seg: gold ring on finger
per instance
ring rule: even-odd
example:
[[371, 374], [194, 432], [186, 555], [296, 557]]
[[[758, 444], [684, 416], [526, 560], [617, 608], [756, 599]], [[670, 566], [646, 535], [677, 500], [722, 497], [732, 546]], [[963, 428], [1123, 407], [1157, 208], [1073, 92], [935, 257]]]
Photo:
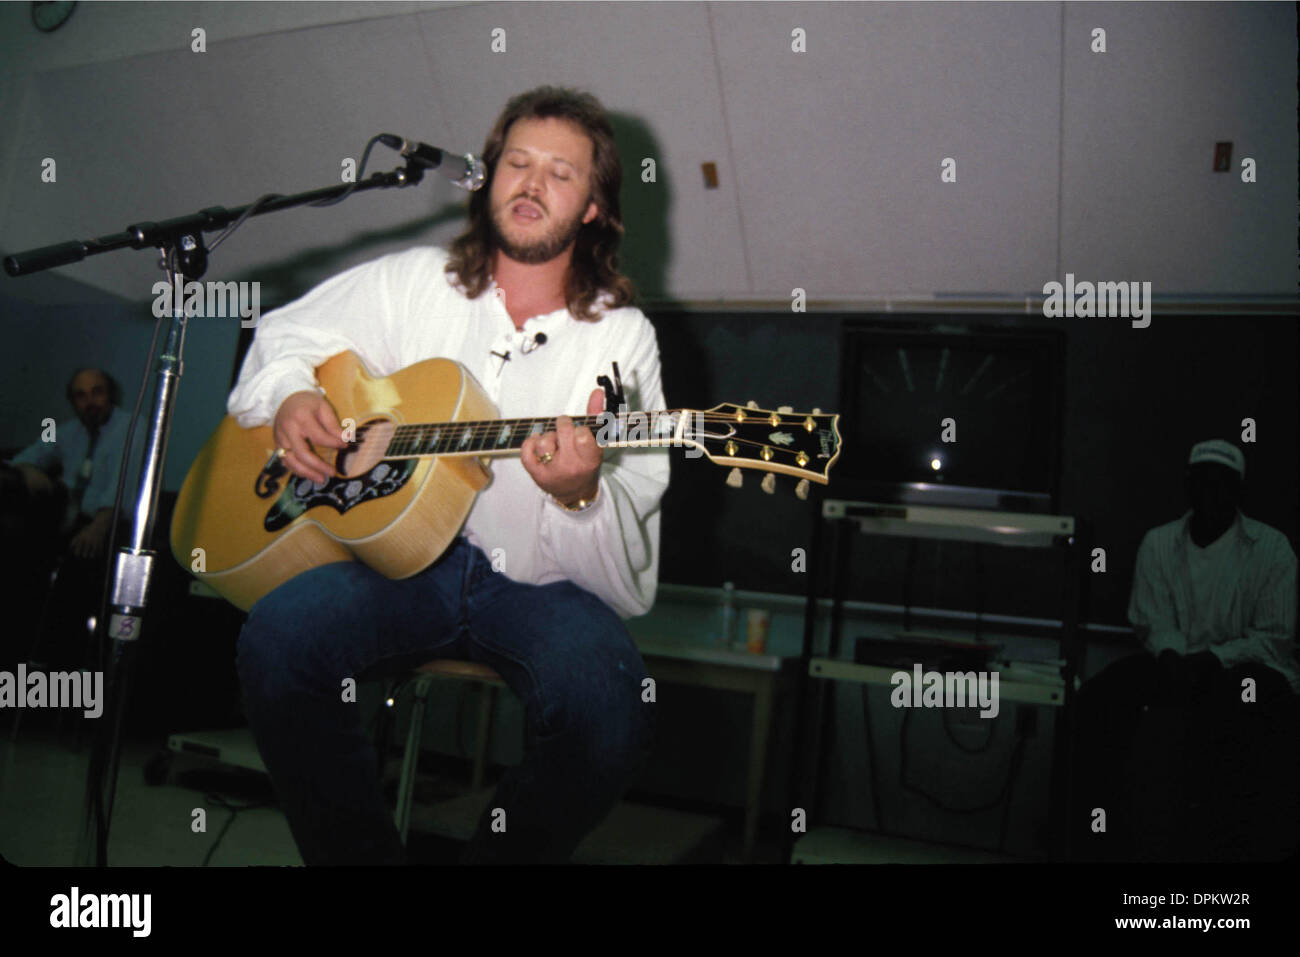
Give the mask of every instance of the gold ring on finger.
[[552, 452], [547, 452], [538, 456], [538, 461], [542, 464], [549, 464], [555, 456]]

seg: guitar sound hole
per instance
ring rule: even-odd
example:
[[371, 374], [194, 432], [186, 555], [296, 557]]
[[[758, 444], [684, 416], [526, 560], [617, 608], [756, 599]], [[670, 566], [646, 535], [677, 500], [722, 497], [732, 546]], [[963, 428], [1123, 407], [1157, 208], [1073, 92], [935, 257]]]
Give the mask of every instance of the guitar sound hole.
[[386, 452], [395, 430], [395, 424], [386, 419], [374, 419], [361, 424], [356, 430], [354, 441], [346, 448], [338, 450], [335, 461], [335, 466], [339, 473], [346, 478], [356, 478], [366, 474], [385, 457]]

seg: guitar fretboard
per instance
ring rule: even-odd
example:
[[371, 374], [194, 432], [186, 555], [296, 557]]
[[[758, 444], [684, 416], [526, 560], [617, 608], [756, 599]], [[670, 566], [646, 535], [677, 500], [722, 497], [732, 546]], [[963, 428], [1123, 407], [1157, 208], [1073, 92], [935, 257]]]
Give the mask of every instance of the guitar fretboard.
[[[556, 416], [546, 417], [398, 425], [387, 447], [384, 458], [405, 458], [435, 455], [482, 455], [504, 454], [520, 449], [528, 437], [556, 429]], [[602, 447], [614, 447], [669, 444], [676, 435], [683, 409], [650, 412], [632, 412], [572, 417], [575, 427], [585, 426], [591, 430]]]

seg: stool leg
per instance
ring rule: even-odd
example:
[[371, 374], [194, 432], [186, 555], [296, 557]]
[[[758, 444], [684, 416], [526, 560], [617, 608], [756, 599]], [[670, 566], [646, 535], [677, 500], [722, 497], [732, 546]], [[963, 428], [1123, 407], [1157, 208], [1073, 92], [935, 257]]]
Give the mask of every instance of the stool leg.
[[472, 789], [476, 791], [483, 787], [486, 761], [489, 744], [492, 716], [495, 700], [495, 685], [483, 684], [480, 691], [480, 706], [478, 720], [478, 730], [473, 770]]
[[421, 676], [416, 680], [409, 728], [398, 788], [395, 821], [402, 844], [406, 845], [423, 725], [424, 711], [432, 680], [426, 676]]

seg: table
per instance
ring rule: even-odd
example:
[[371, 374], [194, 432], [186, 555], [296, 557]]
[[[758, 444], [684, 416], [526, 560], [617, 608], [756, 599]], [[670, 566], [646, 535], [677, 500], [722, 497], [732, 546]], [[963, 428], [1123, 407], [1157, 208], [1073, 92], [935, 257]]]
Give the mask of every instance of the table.
[[756, 838], [773, 709], [778, 697], [797, 685], [800, 657], [730, 651], [722, 648], [647, 638], [643, 639], [634, 637], [649, 673], [655, 680], [751, 694], [754, 698], [747, 776], [742, 858], [746, 863], [750, 862]]

